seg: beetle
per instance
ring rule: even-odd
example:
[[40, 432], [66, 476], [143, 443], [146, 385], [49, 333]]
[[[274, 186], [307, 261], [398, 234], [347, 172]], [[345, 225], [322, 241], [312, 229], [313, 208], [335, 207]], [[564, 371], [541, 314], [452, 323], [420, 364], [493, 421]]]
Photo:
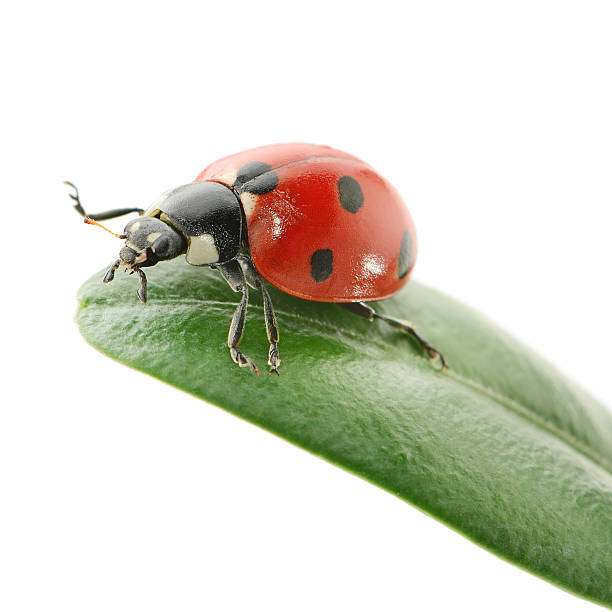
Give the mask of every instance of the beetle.
[[188, 264], [216, 268], [235, 292], [242, 294], [232, 319], [227, 341], [232, 361], [259, 374], [256, 364], [238, 348], [245, 325], [249, 286], [262, 292], [265, 324], [269, 345], [268, 362], [271, 373], [279, 374], [278, 325], [265, 281], [286, 293], [306, 300], [335, 303], [370, 321], [381, 320], [412, 337], [431, 360], [437, 360], [443, 369], [447, 367], [444, 356], [419, 335], [409, 322], [378, 313], [368, 302], [391, 297], [405, 285], [415, 264], [417, 245], [414, 225], [409, 212], [396, 189], [370, 166], [358, 158], [327, 146], [296, 143], [263, 146], [225, 157], [209, 165], [192, 182], [168, 191], [146, 210], [139, 208], [116, 209], [88, 215], [82, 206], [78, 190], [72, 183], [74, 207], [87, 223], [99, 225], [99, 221], [137, 212], [139, 216], [128, 223], [119, 238], [125, 239], [125, 244], [103, 278], [104, 284], [111, 281], [120, 265], [141, 278], [137, 296], [145, 304], [147, 281], [143, 269], [184, 254]]

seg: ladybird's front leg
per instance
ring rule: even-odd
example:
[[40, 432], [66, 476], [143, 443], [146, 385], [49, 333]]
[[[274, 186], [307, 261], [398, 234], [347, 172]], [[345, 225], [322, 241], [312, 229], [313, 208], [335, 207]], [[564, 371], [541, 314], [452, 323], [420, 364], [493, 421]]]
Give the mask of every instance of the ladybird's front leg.
[[129, 213], [136, 212], [142, 215], [145, 209], [134, 207], [108, 210], [98, 213], [86, 213], [82, 205], [79, 192], [76, 186], [72, 183], [68, 181], [64, 181], [64, 184], [70, 187], [74, 190], [74, 194], [68, 194], [69, 196], [75, 203], [73, 207], [82, 217], [91, 219], [96, 221], [100, 221], [115, 218]]
[[228, 335], [228, 340], [227, 342], [232, 360], [241, 367], [248, 366], [250, 370], [256, 374], [260, 373], [254, 362], [237, 348], [242, 338], [245, 324], [248, 304], [248, 286], [242, 269], [236, 260], [234, 260], [218, 266], [223, 276], [232, 289], [236, 292], [242, 292], [242, 298], [233, 316]]

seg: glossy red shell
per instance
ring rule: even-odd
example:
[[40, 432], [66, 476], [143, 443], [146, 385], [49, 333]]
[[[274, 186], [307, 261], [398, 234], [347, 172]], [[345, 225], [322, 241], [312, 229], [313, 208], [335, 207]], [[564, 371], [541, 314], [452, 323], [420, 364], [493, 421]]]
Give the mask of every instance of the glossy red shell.
[[[407, 208], [395, 188], [366, 163], [351, 155], [325, 146], [293, 143], [261, 147], [226, 157], [210, 165], [197, 177], [195, 181], [217, 181], [234, 188], [237, 174], [244, 165], [254, 162], [266, 163], [279, 179], [277, 185], [266, 193], [253, 194], [248, 191], [248, 182], [240, 195], [247, 223], [249, 245], [254, 265], [263, 278], [284, 292], [313, 301], [340, 302], [379, 300], [393, 295], [405, 284], [415, 263], [417, 245], [414, 225]], [[354, 186], [357, 181], [357, 205], [352, 207], [341, 197], [342, 185]], [[316, 253], [322, 254], [323, 272], [315, 270]]]

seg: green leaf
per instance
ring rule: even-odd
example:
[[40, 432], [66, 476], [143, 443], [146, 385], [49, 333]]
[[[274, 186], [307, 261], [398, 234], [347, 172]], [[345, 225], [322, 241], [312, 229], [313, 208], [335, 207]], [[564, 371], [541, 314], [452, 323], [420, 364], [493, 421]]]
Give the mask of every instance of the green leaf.
[[598, 602], [612, 605], [612, 415], [545, 361], [471, 309], [413, 281], [400, 295], [375, 305], [379, 312], [411, 320], [429, 341], [447, 356], [452, 369], [438, 372], [406, 336], [380, 322], [368, 322], [334, 305], [303, 301], [271, 289], [280, 328], [281, 377], [265, 375], [267, 347], [260, 294], [253, 290], [242, 348], [264, 371], [259, 378], [232, 363], [226, 345], [227, 331], [238, 298], [215, 271], [189, 266], [179, 259], [149, 270], [149, 302], [143, 306], [136, 297], [137, 280], [121, 275], [110, 285], [101, 285], [102, 273], [89, 280], [80, 291], [77, 321], [86, 340], [107, 355], [217, 405], [355, 473], [419, 507], [491, 551], [563, 587]]

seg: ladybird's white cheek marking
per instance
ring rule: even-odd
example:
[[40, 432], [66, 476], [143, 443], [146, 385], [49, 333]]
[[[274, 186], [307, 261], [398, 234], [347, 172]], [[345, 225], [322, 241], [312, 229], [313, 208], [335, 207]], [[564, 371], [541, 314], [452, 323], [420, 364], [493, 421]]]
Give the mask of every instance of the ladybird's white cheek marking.
[[130, 228], [130, 231], [133, 232], [137, 231], [139, 229], [140, 225], [140, 221], [135, 221]]
[[215, 263], [219, 261], [219, 253], [216, 247], [213, 236], [210, 234], [203, 234], [199, 236], [191, 237], [188, 249], [186, 255], [187, 262], [192, 265], [205, 265]]
[[127, 246], [138, 253], [139, 253], [141, 249], [132, 242], [128, 240], [126, 242], [126, 246]]
[[161, 232], [151, 232], [147, 237], [147, 243], [148, 241], [151, 245], [153, 243], [161, 236]]
[[245, 215], [248, 221], [252, 215], [257, 204], [258, 196], [254, 194], [246, 192], [243, 192], [240, 197]]

